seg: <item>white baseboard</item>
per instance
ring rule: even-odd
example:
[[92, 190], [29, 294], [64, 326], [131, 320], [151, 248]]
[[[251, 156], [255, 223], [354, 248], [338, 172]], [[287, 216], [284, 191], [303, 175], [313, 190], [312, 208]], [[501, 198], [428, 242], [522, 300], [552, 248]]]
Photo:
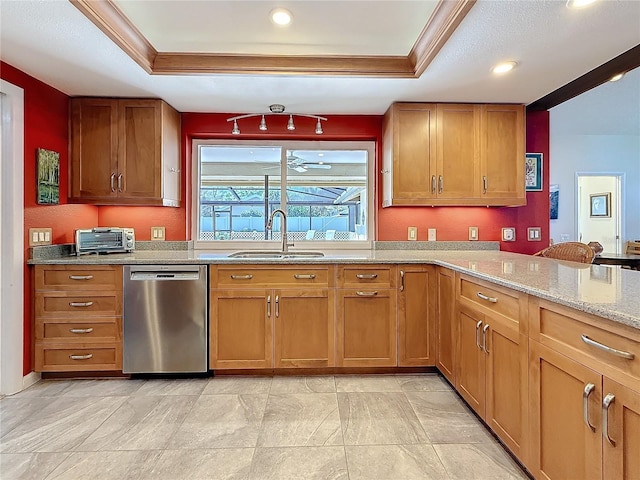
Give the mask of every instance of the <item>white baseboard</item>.
[[41, 377], [40, 373], [35, 372], [31, 372], [25, 376], [23, 376], [22, 389], [23, 390], [40, 381]]

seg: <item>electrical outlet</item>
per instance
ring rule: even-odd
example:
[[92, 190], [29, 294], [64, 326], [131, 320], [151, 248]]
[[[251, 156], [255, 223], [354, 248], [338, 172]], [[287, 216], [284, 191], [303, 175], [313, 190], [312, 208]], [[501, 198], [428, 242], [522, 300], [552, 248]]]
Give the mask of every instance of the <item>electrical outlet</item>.
[[151, 240], [154, 241], [164, 241], [165, 239], [165, 227], [151, 227]]
[[479, 238], [478, 231], [478, 227], [469, 227], [469, 240], [472, 241], [477, 241]]
[[541, 228], [539, 227], [529, 227], [527, 230], [528, 241], [541, 241]]
[[506, 228], [502, 228], [502, 241], [506, 241], [504, 242], [511, 241], [509, 242], [517, 240], [516, 239], [516, 229], [513, 227], [504, 227]]
[[436, 241], [436, 229], [434, 228], [428, 228], [428, 241]]
[[29, 240], [29, 247], [44, 245], [48, 245], [52, 243], [52, 228], [30, 228], [28, 236]]
[[570, 234], [560, 234], [560, 238], [561, 242], [568, 242], [570, 239]]
[[408, 240], [413, 241], [417, 240], [417, 227], [408, 227]]

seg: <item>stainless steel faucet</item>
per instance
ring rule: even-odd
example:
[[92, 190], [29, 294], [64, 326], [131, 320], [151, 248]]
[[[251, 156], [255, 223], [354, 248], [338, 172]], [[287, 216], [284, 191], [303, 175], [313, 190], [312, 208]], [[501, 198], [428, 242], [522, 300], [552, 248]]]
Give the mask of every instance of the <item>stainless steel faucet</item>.
[[287, 217], [285, 212], [281, 209], [276, 209], [271, 213], [269, 217], [266, 225], [266, 229], [272, 231], [273, 223], [273, 219], [276, 214], [280, 213], [282, 217], [281, 236], [281, 251], [284, 255], [288, 253], [288, 247], [294, 245], [287, 243]]

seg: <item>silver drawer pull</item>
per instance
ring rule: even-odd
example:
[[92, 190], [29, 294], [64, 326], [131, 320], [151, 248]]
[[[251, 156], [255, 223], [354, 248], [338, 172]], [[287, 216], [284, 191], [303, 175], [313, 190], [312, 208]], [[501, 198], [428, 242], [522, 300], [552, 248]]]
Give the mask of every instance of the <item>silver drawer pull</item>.
[[498, 301], [498, 299], [494, 297], [490, 297], [480, 292], [477, 292], [477, 296], [482, 299], [489, 302], [493, 303], [497, 303]]
[[73, 360], [87, 360], [92, 358], [93, 356], [93, 354], [87, 354], [83, 355], [70, 355], [69, 358]]
[[588, 405], [588, 401], [589, 397], [596, 387], [593, 383], [589, 383], [585, 385], [583, 392], [583, 413], [584, 423], [589, 427], [591, 431], [595, 432], [595, 426], [591, 425], [589, 420]]
[[490, 325], [486, 323], [482, 330], [482, 348], [486, 353], [490, 353], [487, 347], [487, 332], [490, 327]]
[[88, 307], [92, 306], [94, 302], [93, 301], [89, 301], [87, 302], [71, 302], [70, 301], [69, 306], [74, 307]]
[[609, 408], [611, 404], [615, 402], [615, 396], [610, 393], [604, 397], [602, 405], [602, 429], [603, 427], [602, 433], [603, 437], [613, 446], [615, 447], [615, 442], [609, 435], [608, 427], [609, 419]]
[[476, 325], [476, 344], [479, 349], [482, 350], [482, 347], [480, 343], [479, 336], [479, 332], [481, 327], [483, 323], [482, 321], [478, 321]]
[[356, 274], [356, 278], [361, 279], [375, 279], [379, 276], [376, 274]]
[[253, 275], [251, 274], [248, 274], [244, 275], [230, 275], [230, 278], [234, 280], [249, 280], [253, 278]]
[[360, 296], [364, 296], [369, 297], [375, 296], [379, 293], [376, 291], [368, 292], [362, 291], [358, 291], [357, 290], [356, 295]]
[[69, 275], [69, 279], [74, 280], [90, 280], [94, 278], [93, 275]]
[[317, 275], [313, 274], [294, 274], [294, 278], [297, 279], [315, 279]]
[[93, 332], [93, 328], [71, 328], [69, 331], [74, 334], [88, 334]]
[[586, 335], [581, 336], [582, 341], [588, 345], [595, 347], [604, 351], [612, 354], [629, 360], [633, 360], [636, 356], [632, 353], [631, 353], [613, 348], [598, 342], [591, 339]]

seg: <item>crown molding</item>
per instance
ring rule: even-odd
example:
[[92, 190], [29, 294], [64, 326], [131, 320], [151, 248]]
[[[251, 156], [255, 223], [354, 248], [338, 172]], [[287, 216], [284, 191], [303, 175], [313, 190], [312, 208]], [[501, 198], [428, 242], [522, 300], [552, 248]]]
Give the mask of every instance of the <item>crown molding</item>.
[[333, 76], [358, 76], [384, 78], [419, 78], [472, 7], [477, 0], [440, 0], [408, 55], [404, 56], [353, 56], [345, 55], [331, 56], [265, 55], [164, 52], [158, 52], [112, 0], [68, 0], [149, 74], [187, 75], [192, 74], [239, 74]]

